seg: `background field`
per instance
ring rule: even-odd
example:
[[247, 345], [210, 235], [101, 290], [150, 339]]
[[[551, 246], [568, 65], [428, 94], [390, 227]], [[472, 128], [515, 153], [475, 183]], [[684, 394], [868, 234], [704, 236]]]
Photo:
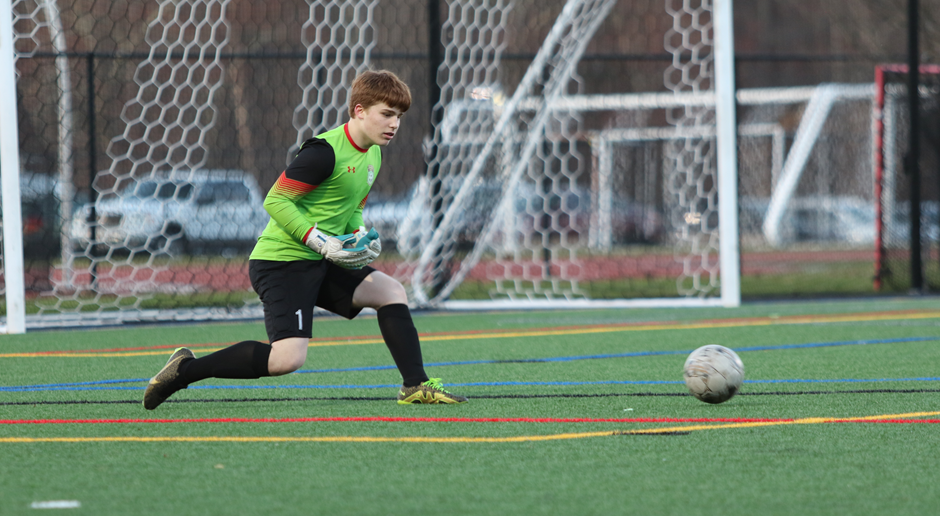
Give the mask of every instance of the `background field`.
[[[859, 302], [753, 304], [735, 309], [610, 310], [446, 314], [417, 315], [428, 371], [472, 401], [464, 406], [398, 406], [394, 401], [399, 377], [370, 315], [351, 321], [320, 317], [303, 373], [244, 382], [213, 380], [194, 385], [151, 413], [139, 405], [144, 384], [177, 345], [189, 345], [200, 355], [234, 341], [265, 338], [262, 323], [218, 324], [36, 332], [0, 337], [0, 514], [31, 514], [34, 502], [79, 501], [76, 513], [99, 514], [751, 514], [935, 514], [940, 502], [936, 456], [937, 424], [940, 420], [940, 299], [884, 299]], [[741, 395], [722, 405], [706, 405], [689, 396], [681, 382], [681, 367], [687, 352], [709, 342], [738, 349], [746, 367], [747, 381]]]

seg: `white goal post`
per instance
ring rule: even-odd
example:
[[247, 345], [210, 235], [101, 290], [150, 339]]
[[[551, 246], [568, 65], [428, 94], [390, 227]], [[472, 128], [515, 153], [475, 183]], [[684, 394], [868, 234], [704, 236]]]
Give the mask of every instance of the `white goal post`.
[[24, 333], [26, 329], [25, 318], [25, 290], [24, 275], [22, 221], [20, 201], [20, 168], [17, 107], [13, 44], [12, 5], [10, 0], [0, 0], [0, 105], [4, 105], [4, 116], [0, 117], [0, 177], [2, 177], [2, 207], [3, 225], [0, 229], [3, 250], [2, 267], [5, 282], [6, 322], [0, 326], [0, 333]]
[[737, 149], [737, 128], [734, 57], [733, 0], [716, 0], [714, 6], [715, 14], [714, 31], [715, 35], [716, 103], [717, 157], [719, 199], [732, 198], [732, 202], [723, 201], [719, 204], [720, 262], [722, 284], [721, 297], [723, 305], [727, 307], [739, 306], [741, 302], [740, 272], [740, 253], [738, 227], [737, 189], [738, 183]]

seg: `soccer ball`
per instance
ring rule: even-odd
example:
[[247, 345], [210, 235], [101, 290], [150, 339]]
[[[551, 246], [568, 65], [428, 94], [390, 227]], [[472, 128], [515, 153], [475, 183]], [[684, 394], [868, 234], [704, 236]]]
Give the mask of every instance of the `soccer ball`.
[[744, 377], [744, 366], [738, 355], [732, 350], [724, 346], [712, 344], [703, 346], [692, 352], [685, 361], [684, 368], [684, 381], [691, 394], [700, 400], [707, 403], [716, 404], [726, 401], [733, 397], [741, 387]]

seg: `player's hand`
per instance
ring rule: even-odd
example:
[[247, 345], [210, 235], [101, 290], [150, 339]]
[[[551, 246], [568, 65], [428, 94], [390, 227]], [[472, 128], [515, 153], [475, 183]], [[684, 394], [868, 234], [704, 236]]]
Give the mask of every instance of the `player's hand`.
[[370, 259], [369, 263], [374, 260], [380, 255], [382, 248], [378, 231], [373, 227], [367, 233], [364, 226], [360, 226], [359, 230], [353, 233], [355, 239], [353, 247], [357, 248], [361, 246], [369, 250]]
[[364, 232], [364, 228], [352, 234], [333, 236], [328, 235], [320, 231], [314, 226], [305, 240], [306, 245], [329, 261], [346, 268], [359, 269], [372, 262], [379, 255], [367, 245], [372, 242], [363, 236], [357, 237], [357, 233]]
[[367, 231], [363, 225], [352, 234], [335, 237], [344, 241], [344, 249], [354, 250], [365, 249], [365, 257], [357, 257], [356, 264], [361, 263], [361, 265], [355, 266], [349, 266], [349, 268], [361, 268], [375, 260], [381, 254], [381, 244], [378, 232], [374, 227]]

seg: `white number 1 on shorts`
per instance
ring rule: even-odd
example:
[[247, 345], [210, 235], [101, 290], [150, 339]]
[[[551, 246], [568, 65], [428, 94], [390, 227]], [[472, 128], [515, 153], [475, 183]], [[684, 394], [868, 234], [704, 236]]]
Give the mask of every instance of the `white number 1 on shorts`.
[[298, 329], [301, 330], [303, 329], [302, 324], [302, 313], [301, 309], [298, 309], [295, 313], [298, 317]]

